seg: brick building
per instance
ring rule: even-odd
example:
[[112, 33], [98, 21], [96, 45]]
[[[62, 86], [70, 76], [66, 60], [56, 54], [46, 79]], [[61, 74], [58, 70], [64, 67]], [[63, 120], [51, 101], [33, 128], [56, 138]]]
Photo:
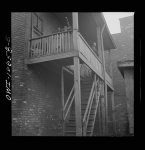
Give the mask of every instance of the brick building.
[[129, 131], [129, 125], [127, 109], [127, 102], [125, 81], [118, 68], [117, 63], [119, 61], [134, 60], [134, 16], [130, 16], [128, 17], [120, 18], [120, 21], [121, 33], [113, 34], [112, 36], [114, 40], [117, 47], [117, 50], [112, 51], [111, 55], [110, 53], [111, 59], [108, 59], [109, 51], [106, 51], [105, 55], [106, 57], [106, 66], [108, 69], [111, 61], [112, 69], [112, 76], [114, 88], [115, 110], [116, 129], [116, 133], [119, 137], [120, 136], [128, 135]]
[[[12, 33], [12, 113], [12, 135], [46, 136], [75, 135], [79, 136], [86, 135], [98, 135], [102, 136], [114, 134], [113, 125], [113, 118], [112, 114], [113, 110], [113, 89], [112, 79], [109, 73], [109, 69], [106, 73], [104, 61], [104, 52], [113, 49], [117, 49], [109, 31], [102, 13], [12, 13], [11, 17]], [[95, 47], [92, 48], [92, 43]]]

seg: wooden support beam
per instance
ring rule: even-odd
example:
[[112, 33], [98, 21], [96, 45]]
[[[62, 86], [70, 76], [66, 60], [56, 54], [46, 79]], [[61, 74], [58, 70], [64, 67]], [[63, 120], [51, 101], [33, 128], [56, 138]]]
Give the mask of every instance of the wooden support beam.
[[73, 51], [63, 53], [50, 55], [36, 58], [26, 59], [25, 58], [25, 63], [28, 64], [41, 63], [39, 62], [51, 61], [60, 59], [74, 57], [74, 56], [78, 56], [80, 54], [76, 51], [75, 51], [71, 50]]
[[96, 74], [94, 72], [94, 76], [95, 88], [95, 99], [97, 102], [97, 85]]
[[107, 89], [107, 84], [105, 82], [105, 88], [104, 86], [105, 94], [104, 92], [105, 104], [105, 117], [106, 131], [106, 135], [108, 135], [108, 99], [107, 94], [108, 96]]
[[97, 33], [97, 46], [99, 57], [101, 60], [102, 62], [102, 55], [101, 48], [102, 50], [101, 41], [101, 35], [100, 37], [101, 33], [101, 27], [99, 25], [96, 29]]
[[101, 86], [102, 86], [100, 99], [101, 111], [102, 127], [101, 125], [102, 130], [102, 134], [104, 137], [105, 133], [105, 107], [104, 94], [104, 84], [102, 80], [101, 82]]
[[65, 128], [64, 115], [64, 110], [63, 112], [64, 104], [64, 75], [63, 68], [62, 66], [61, 73], [61, 94], [62, 108], [62, 113], [63, 127], [63, 136], [64, 134]]
[[113, 132], [115, 133], [113, 133], [115, 137], [116, 133], [116, 125], [115, 114], [115, 110], [114, 97], [114, 91], [111, 91], [111, 96], [112, 110], [112, 117], [113, 125], [112, 123], [113, 127]]
[[106, 74], [105, 63], [104, 50], [103, 37], [103, 33], [105, 26], [105, 24], [104, 24], [101, 30], [101, 36], [100, 34], [101, 38], [101, 47], [103, 62], [103, 67], [104, 81], [104, 88], [105, 92], [104, 90], [105, 105], [106, 110], [105, 111], [105, 116], [106, 120], [105, 118], [106, 122], [106, 136], [108, 133], [107, 134], [108, 130], [108, 111], [107, 107], [108, 109], [107, 102], [107, 86], [105, 72]]
[[79, 60], [80, 61], [78, 57], [74, 57], [74, 83], [75, 91], [74, 89], [75, 101], [75, 111], [76, 127], [76, 136], [82, 136], [82, 125], [81, 110], [81, 95], [80, 80], [80, 64]]
[[113, 76], [112, 71], [112, 63], [111, 54], [111, 50], [109, 50], [109, 57], [108, 55], [109, 59], [109, 68], [111, 79], [113, 77], [112, 74]]
[[100, 106], [101, 103], [99, 99], [98, 110], [98, 116], [99, 120], [98, 118], [99, 122], [99, 136], [103, 135], [102, 134], [102, 130], [101, 117], [100, 107], [101, 105]]
[[[101, 100], [99, 96], [99, 104], [98, 104], [98, 118], [99, 118], [99, 134], [100, 136], [102, 135], [102, 120], [101, 120]], [[101, 86], [100, 91], [99, 92], [101, 93], [101, 89], [102, 89], [102, 87], [100, 83], [100, 80], [98, 84], [99, 84], [99, 88]], [[101, 95], [101, 94], [100, 94]]]
[[73, 28], [73, 30], [78, 30], [78, 12], [73, 12], [72, 15]]
[[76, 51], [78, 51], [78, 42], [77, 37], [78, 39], [77, 33], [78, 35], [78, 13], [77, 12], [73, 12], [72, 15], [73, 29], [73, 49]]

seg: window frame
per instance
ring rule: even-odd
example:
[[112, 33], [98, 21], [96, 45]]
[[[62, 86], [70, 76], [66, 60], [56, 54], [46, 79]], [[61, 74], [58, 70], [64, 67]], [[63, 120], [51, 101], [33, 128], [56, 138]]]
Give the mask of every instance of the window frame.
[[[32, 35], [33, 33], [33, 32], [37, 34], [38, 36], [42, 36], [43, 34], [43, 20], [39, 17], [37, 13], [32, 13]], [[34, 19], [36, 16], [36, 24], [34, 24]], [[40, 20], [40, 29], [38, 23]]]

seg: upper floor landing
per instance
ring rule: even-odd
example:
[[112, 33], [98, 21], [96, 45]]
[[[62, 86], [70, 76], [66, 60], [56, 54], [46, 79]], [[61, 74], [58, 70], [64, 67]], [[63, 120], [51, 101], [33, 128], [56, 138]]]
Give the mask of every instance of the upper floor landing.
[[[103, 31], [103, 28], [105, 21], [101, 13], [31, 13], [29, 19], [30, 23], [28, 29], [29, 36], [28, 37], [28, 51], [27, 56], [26, 63], [29, 64], [44, 62], [54, 60], [70, 58], [77, 56], [103, 79], [103, 56], [104, 50], [110, 50], [116, 48], [108, 29], [106, 25]], [[113, 87], [111, 77], [105, 72], [107, 82], [109, 86]]]

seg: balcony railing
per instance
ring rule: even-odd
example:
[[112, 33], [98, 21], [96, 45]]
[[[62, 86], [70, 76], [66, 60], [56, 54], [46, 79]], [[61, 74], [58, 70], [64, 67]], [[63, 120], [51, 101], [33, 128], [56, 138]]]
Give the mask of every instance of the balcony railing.
[[[103, 76], [103, 68], [101, 60], [98, 58], [96, 54], [88, 44], [81, 34], [79, 32], [78, 34], [79, 50], [81, 53], [85, 58], [93, 67], [97, 71], [98, 75]], [[111, 77], [109, 76], [107, 72], [105, 74], [106, 80], [111, 87], [113, 85]]]
[[[72, 30], [68, 30], [66, 31], [54, 33], [50, 35], [40, 37], [31, 39], [30, 42], [30, 47], [28, 55], [30, 56], [27, 56], [31, 59], [32, 58], [37, 58], [45, 56], [49, 56], [57, 54], [65, 53], [66, 52], [73, 51], [73, 34]], [[78, 31], [77, 35], [78, 45], [78, 50], [83, 56], [86, 61], [90, 63], [94, 70], [95, 67], [95, 72], [97, 72], [100, 77], [103, 77], [103, 69], [102, 64], [100, 60], [97, 56], [96, 54], [89, 45], [80, 33]], [[112, 80], [110, 76], [106, 73], [106, 79], [111, 86], [112, 84]]]
[[63, 32], [59, 32], [49, 35], [40, 37], [31, 39], [30, 41], [29, 58], [33, 58], [45, 56], [50, 55], [61, 53], [63, 53], [67, 51], [71, 51], [72, 49], [73, 44], [71, 43], [73, 43], [72, 38], [72, 33], [71, 29], [69, 32], [68, 30]]
[[81, 53], [91, 65], [95, 67], [97, 72], [98, 72], [98, 74], [102, 76], [102, 64], [101, 62], [95, 53], [83, 37], [79, 32], [78, 35], [79, 49], [79, 50]]

